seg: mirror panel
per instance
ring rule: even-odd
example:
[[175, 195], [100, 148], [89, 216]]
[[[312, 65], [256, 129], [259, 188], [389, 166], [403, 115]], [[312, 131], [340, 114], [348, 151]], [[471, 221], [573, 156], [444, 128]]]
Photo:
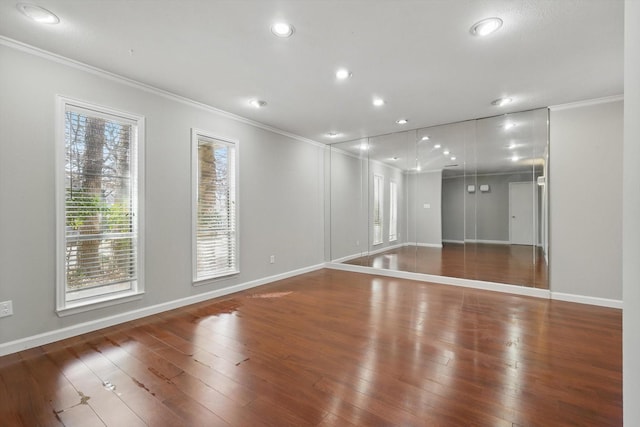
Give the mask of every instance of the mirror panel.
[[548, 250], [547, 211], [548, 109], [535, 110], [414, 130], [332, 145], [331, 151], [331, 259], [335, 262], [344, 262], [369, 267], [543, 288], [548, 288], [546, 254]]

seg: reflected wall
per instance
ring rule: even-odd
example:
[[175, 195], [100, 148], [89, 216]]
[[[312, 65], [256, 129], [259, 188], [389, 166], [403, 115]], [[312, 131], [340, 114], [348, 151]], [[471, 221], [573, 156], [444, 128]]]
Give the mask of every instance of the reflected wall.
[[548, 217], [547, 213], [548, 115], [547, 108], [366, 138], [332, 145], [330, 152], [330, 248], [332, 261], [363, 266], [534, 287], [547, 289]]

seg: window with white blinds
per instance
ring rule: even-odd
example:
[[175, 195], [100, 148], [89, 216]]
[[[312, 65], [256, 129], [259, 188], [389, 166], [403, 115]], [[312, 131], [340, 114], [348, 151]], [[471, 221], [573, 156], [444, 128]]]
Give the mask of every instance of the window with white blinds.
[[389, 189], [390, 189], [389, 195], [390, 201], [389, 224], [389, 242], [395, 241], [398, 239], [397, 230], [397, 225], [398, 217], [397, 219], [398, 201], [397, 186], [396, 182], [391, 181]]
[[375, 245], [383, 243], [383, 205], [384, 177], [380, 175], [374, 175], [373, 184], [374, 201], [373, 212], [373, 245]]
[[62, 263], [58, 280], [58, 310], [136, 294], [141, 292], [139, 256], [140, 237], [139, 188], [138, 140], [141, 119], [81, 103], [63, 100], [64, 170], [58, 172], [64, 175], [64, 189], [59, 192], [61, 213], [59, 226], [60, 248], [58, 261]]
[[236, 174], [237, 142], [217, 138], [194, 129], [192, 133], [193, 191], [193, 281], [196, 282], [235, 274], [239, 272], [238, 259], [237, 209], [237, 178]]

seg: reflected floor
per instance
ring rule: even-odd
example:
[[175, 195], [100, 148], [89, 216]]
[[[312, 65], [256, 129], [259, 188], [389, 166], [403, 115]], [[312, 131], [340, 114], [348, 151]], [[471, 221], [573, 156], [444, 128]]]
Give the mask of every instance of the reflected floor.
[[500, 283], [504, 283], [543, 289], [548, 289], [547, 265], [541, 248], [524, 245], [509, 245], [468, 243], [464, 244], [450, 243], [444, 243], [442, 248], [407, 246], [386, 251], [373, 255], [360, 257], [344, 262], [346, 264], [451, 277], [479, 280]]

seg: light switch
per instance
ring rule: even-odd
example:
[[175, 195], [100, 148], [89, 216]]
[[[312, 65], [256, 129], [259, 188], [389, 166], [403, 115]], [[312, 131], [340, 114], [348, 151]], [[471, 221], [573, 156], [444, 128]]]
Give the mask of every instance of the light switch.
[[423, 205], [425, 209], [430, 209], [430, 204], [425, 203], [424, 205]]

